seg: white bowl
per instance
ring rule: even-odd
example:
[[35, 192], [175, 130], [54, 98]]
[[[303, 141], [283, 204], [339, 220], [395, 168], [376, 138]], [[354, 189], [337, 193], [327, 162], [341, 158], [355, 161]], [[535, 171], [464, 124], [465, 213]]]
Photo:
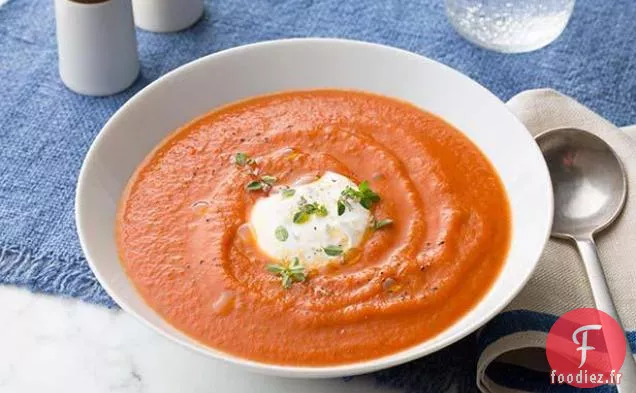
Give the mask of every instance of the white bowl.
[[[331, 39], [292, 39], [247, 45], [210, 55], [176, 69], [151, 84], [128, 101], [105, 125], [87, 154], [78, 181], [76, 199], [76, 220], [80, 241], [90, 266], [105, 289], [122, 308], [168, 338], [206, 355], [228, 361], [262, 373], [291, 377], [330, 377], [360, 374], [407, 362], [443, 348], [476, 330], [503, 309], [522, 288], [531, 275], [549, 235], [553, 211], [552, 189], [546, 165], [536, 144], [521, 122], [511, 114], [502, 102], [482, 86], [449, 67], [407, 51], [369, 43]], [[117, 204], [122, 192], [134, 170], [155, 145], [176, 128], [218, 106], [247, 97], [284, 90], [322, 88], [326, 87], [364, 90], [403, 99], [440, 116], [455, 126], [476, 144], [490, 160], [502, 179], [511, 204], [513, 234], [508, 257], [501, 273], [488, 293], [472, 310], [442, 333], [420, 344], [389, 356], [345, 365], [314, 367], [281, 366], [247, 360], [204, 346], [175, 329], [144, 303], [125, 274], [119, 262], [114, 236]]]

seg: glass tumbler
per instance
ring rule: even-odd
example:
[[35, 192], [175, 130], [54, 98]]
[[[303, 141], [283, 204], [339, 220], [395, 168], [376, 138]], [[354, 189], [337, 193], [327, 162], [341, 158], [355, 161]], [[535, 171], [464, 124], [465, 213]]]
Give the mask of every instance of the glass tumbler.
[[574, 8], [575, 0], [445, 0], [446, 10], [450, 22], [461, 35], [472, 43], [485, 48], [506, 53], [516, 53], [532, 51], [544, 47], [556, 39], [566, 27]]

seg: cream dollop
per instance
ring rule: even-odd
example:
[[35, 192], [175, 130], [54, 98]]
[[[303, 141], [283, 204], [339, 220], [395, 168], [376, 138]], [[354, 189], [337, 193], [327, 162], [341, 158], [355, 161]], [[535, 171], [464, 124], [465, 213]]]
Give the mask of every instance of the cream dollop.
[[[311, 183], [283, 188], [256, 202], [250, 216], [250, 222], [258, 247], [271, 258], [282, 261], [298, 257], [306, 267], [318, 267], [329, 263], [339, 256], [336, 251], [341, 250], [343, 256], [351, 249], [359, 246], [369, 226], [371, 215], [369, 211], [358, 203], [351, 203], [342, 215], [338, 215], [338, 201], [343, 190], [348, 187], [357, 188], [356, 184], [345, 176], [327, 171], [322, 177]], [[300, 223], [294, 221], [294, 215], [307, 203], [327, 209], [320, 214], [309, 214], [307, 221]]]

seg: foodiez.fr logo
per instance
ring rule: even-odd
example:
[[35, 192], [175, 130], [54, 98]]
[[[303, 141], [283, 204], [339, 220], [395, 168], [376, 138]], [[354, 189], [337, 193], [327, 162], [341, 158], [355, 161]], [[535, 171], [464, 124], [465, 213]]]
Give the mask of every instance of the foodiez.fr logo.
[[567, 384], [582, 388], [590, 388], [608, 384], [620, 384], [621, 374], [617, 372], [622, 366], [626, 352], [626, 341], [624, 333], [617, 321], [604, 312], [590, 308], [583, 308], [568, 312], [558, 319], [552, 327], [547, 337], [546, 350], [548, 361], [552, 369], [549, 380], [553, 384]]

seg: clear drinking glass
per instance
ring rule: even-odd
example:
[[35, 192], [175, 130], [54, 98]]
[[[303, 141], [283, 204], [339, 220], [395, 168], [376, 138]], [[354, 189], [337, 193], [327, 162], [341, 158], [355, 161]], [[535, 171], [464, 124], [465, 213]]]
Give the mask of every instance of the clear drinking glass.
[[507, 53], [515, 53], [532, 51], [546, 46], [558, 37], [566, 26], [573, 10], [575, 0], [445, 0], [447, 14], [450, 21], [459, 34], [475, 44], [485, 48]]

